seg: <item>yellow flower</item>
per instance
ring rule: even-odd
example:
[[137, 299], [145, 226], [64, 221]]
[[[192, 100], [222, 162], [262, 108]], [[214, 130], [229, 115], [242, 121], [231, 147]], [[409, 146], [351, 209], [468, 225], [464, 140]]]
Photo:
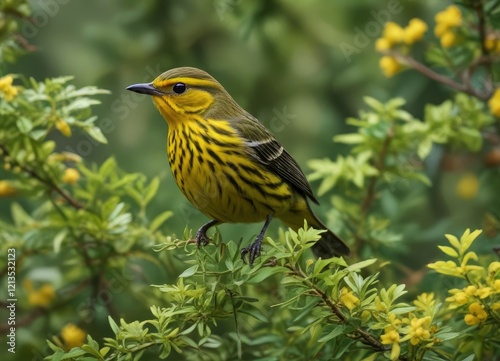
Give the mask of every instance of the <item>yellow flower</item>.
[[492, 34], [489, 34], [485, 40], [485, 45], [486, 49], [493, 53], [498, 52], [500, 51], [500, 39], [496, 37]]
[[5, 99], [8, 101], [12, 100], [18, 93], [18, 88], [14, 86], [12, 86], [13, 81], [13, 77], [11, 75], [7, 75], [1, 78], [0, 79], [0, 93], [2, 93]]
[[398, 332], [390, 327], [389, 327], [385, 329], [385, 333], [384, 334], [380, 336], [382, 344], [391, 345], [392, 345], [390, 360], [397, 360], [400, 354], [401, 349], [400, 348], [399, 342], [400, 340], [400, 336]]
[[16, 189], [12, 186], [10, 182], [6, 180], [0, 180], [0, 198], [5, 197], [9, 197], [15, 195], [16, 191]]
[[482, 305], [476, 302], [469, 305], [469, 313], [465, 315], [464, 319], [467, 325], [476, 325], [484, 321], [488, 318], [488, 314], [484, 310]]
[[72, 133], [71, 129], [67, 122], [66, 122], [62, 119], [60, 118], [56, 121], [55, 126], [61, 133], [62, 134], [67, 137], [71, 137]]
[[484, 299], [488, 297], [493, 294], [493, 289], [490, 287], [479, 287], [481, 288], [477, 289], [475, 296], [479, 297], [480, 299]]
[[477, 288], [471, 284], [464, 289], [464, 292], [469, 296], [475, 296], [477, 291]]
[[354, 294], [352, 290], [351, 292], [348, 288], [342, 288], [340, 296], [340, 301], [350, 310], [352, 310], [359, 305], [360, 301]]
[[489, 100], [488, 103], [488, 107], [489, 107], [492, 114], [498, 117], [500, 117], [500, 88], [499, 88], [497, 89], [496, 89], [492, 96]]
[[490, 263], [488, 267], [488, 272], [493, 275], [493, 274], [497, 273], [500, 269], [500, 262], [496, 261]]
[[493, 282], [493, 287], [495, 291], [495, 293], [500, 293], [500, 279], [498, 279]]
[[500, 310], [500, 302], [496, 302], [494, 303], [490, 306], [491, 308], [491, 310], [496, 311]]
[[80, 178], [80, 174], [77, 169], [71, 168], [67, 168], [64, 173], [62, 179], [63, 182], [69, 184], [73, 184], [77, 183]]
[[434, 29], [434, 34], [435, 34], [437, 38], [438, 36], [439, 38], [442, 37], [447, 31], [448, 33], [449, 27], [444, 24], [437, 24]]
[[384, 334], [382, 335], [381, 336], [381, 342], [384, 344], [393, 344], [399, 342], [400, 338], [400, 337], [399, 333], [395, 330], [393, 329], [389, 329], [391, 330], [386, 330]]
[[413, 18], [415, 19], [410, 20], [409, 24], [404, 30], [404, 42], [407, 44], [412, 44], [417, 41], [421, 40], [428, 28], [426, 23], [422, 20], [417, 18]]
[[388, 306], [381, 300], [379, 296], [376, 296], [374, 302], [375, 302], [375, 306], [377, 311], [383, 311], [381, 312], [388, 310]]
[[379, 64], [381, 69], [383, 70], [385, 76], [389, 78], [401, 71], [402, 67], [402, 66], [394, 57], [390, 56], [383, 56], [380, 60]]
[[479, 183], [478, 179], [476, 175], [472, 173], [469, 173], [462, 176], [459, 180], [456, 187], [456, 192], [459, 197], [466, 200], [473, 199], [477, 195], [479, 188]]
[[430, 308], [434, 307], [435, 303], [434, 297], [434, 293], [423, 293], [416, 297], [418, 299], [413, 302], [415, 306], [419, 309], [424, 311], [429, 309]]
[[447, 31], [441, 36], [440, 40], [442, 47], [447, 48], [449, 48], [457, 44], [457, 37], [455, 33], [452, 31]]
[[49, 284], [45, 284], [38, 289], [32, 292], [28, 296], [28, 301], [31, 305], [35, 306], [46, 307], [52, 303], [56, 296], [55, 291], [53, 286]]
[[[453, 289], [449, 291], [449, 292], [454, 295], [447, 298], [446, 298], [445, 302], [456, 303], [458, 307], [458, 305], [463, 305], [469, 302], [469, 296], [464, 291], [457, 289]], [[452, 307], [455, 308], [457, 307]]]
[[83, 345], [85, 341], [86, 337], [86, 332], [73, 324], [69, 323], [70, 324], [65, 325], [61, 332], [61, 337], [64, 343], [64, 349], [68, 350], [74, 347], [79, 347]]
[[431, 318], [432, 317], [428, 316], [423, 318], [415, 318], [411, 319], [410, 324], [410, 329], [409, 333], [410, 339], [410, 343], [415, 346], [423, 340], [428, 340], [431, 336], [431, 334], [428, 328], [429, 328], [431, 322]]
[[394, 328], [395, 328], [401, 324], [402, 322], [402, 320], [398, 319], [395, 313], [389, 313], [388, 316], [387, 322]]
[[391, 49], [392, 45], [390, 41], [388, 39], [384, 38], [379, 38], [378, 40], [377, 38], [375, 45], [375, 49], [380, 52], [383, 52], [387, 50]]
[[37, 289], [34, 289], [33, 284], [31, 279], [25, 279], [23, 282], [23, 286], [26, 290], [28, 294], [28, 301], [32, 306], [41, 307], [47, 307], [53, 302], [56, 297], [55, 289], [54, 289], [53, 285], [46, 283]]
[[436, 23], [446, 26], [450, 28], [453, 27], [459, 27], [462, 23], [462, 15], [460, 9], [454, 5], [450, 5], [443, 11], [437, 13], [435, 17]]
[[391, 21], [386, 23], [384, 29], [382, 37], [385, 39], [392, 45], [400, 43], [404, 40], [404, 31], [402, 27], [396, 23]]

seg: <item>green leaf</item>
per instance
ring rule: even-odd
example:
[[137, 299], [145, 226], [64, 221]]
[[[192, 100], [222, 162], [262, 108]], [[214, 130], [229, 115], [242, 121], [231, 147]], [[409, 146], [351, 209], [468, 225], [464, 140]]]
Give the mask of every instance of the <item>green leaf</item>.
[[378, 261], [375, 258], [374, 259], [370, 259], [355, 263], [347, 267], [346, 270], [351, 271], [358, 271], [371, 265]]
[[53, 244], [53, 249], [56, 254], [60, 251], [62, 243], [66, 237], [68, 232], [68, 230], [67, 229], [63, 229], [54, 237]]
[[17, 127], [22, 134], [28, 134], [33, 128], [33, 123], [28, 118], [24, 117], [19, 117], [16, 122]]
[[274, 274], [284, 272], [285, 269], [281, 267], [267, 267], [261, 269], [255, 274], [248, 279], [246, 283], [259, 283]]
[[437, 333], [435, 336], [440, 339], [444, 341], [450, 340], [458, 337], [461, 336], [461, 333], [455, 332], [446, 332], [442, 333]]
[[383, 112], [384, 110], [384, 104], [372, 97], [366, 96], [364, 97], [363, 98], [364, 102], [368, 105], [374, 110], [378, 112]]
[[94, 139], [99, 142], [103, 144], [107, 144], [108, 141], [102, 132], [100, 128], [96, 127], [90, 127], [85, 130], [87, 134], [88, 134]]
[[188, 268], [181, 273], [178, 277], [179, 278], [185, 278], [189, 277], [193, 275], [197, 272], [199, 265], [195, 265], [193, 266]]
[[336, 142], [347, 144], [357, 144], [365, 142], [365, 138], [362, 134], [358, 133], [350, 133], [348, 134], [344, 134], [338, 135], [333, 138]]
[[[345, 332], [346, 326], [344, 325], [330, 325], [326, 327], [325, 327], [323, 331], [323, 335], [324, 334], [326, 330], [327, 334], [321, 337], [318, 341], [319, 342], [326, 342], [331, 340], [339, 336]], [[333, 330], [329, 332], [328, 331], [333, 328]]]
[[173, 216], [173, 212], [171, 211], [164, 211], [153, 219], [149, 227], [152, 232], [156, 231], [157, 229], [163, 225], [163, 223]]
[[156, 194], [159, 187], [160, 181], [158, 177], [154, 177], [151, 181], [146, 190], [146, 193], [144, 197], [143, 204], [145, 206], [148, 204], [155, 195]]
[[116, 323], [111, 316], [108, 316], [108, 321], [112, 330], [115, 335], [118, 335], [120, 331], [120, 329], [118, 325]]
[[448, 246], [438, 246], [439, 249], [447, 255], [454, 258], [458, 258], [459, 256], [458, 252], [454, 249]]
[[22, 207], [22, 206], [17, 203], [13, 203], [11, 207], [11, 212], [14, 223], [17, 227], [23, 226], [31, 223], [35, 221], [33, 219]]
[[420, 159], [424, 160], [430, 153], [433, 145], [431, 139], [426, 139], [419, 143], [419, 144], [417, 148], [417, 153]]
[[240, 308], [239, 310], [238, 308], [238, 313], [241, 313], [246, 314], [262, 322], [267, 323], [269, 322], [269, 320], [260, 310], [256, 309], [254, 309]]

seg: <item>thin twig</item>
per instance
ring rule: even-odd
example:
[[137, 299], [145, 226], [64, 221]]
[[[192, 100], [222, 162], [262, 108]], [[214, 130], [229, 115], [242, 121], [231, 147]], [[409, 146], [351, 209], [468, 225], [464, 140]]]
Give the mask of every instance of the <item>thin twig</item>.
[[[315, 295], [322, 299], [323, 303], [331, 310], [333, 314], [338, 317], [341, 323], [347, 325], [349, 324], [349, 319], [344, 315], [340, 309], [330, 298], [325, 292], [307, 278], [307, 276], [299, 269], [297, 269], [292, 266], [288, 264], [284, 266], [291, 271], [293, 275], [300, 277], [308, 288], [309, 288], [313, 291]], [[361, 339], [363, 343], [369, 345], [373, 348], [378, 352], [384, 352], [389, 350], [389, 348], [385, 346], [380, 342], [373, 336], [358, 326], [354, 328], [355, 335], [349, 337], [357, 339]], [[403, 356], [399, 356], [401, 361], [405, 361], [407, 359]]]
[[378, 170], [378, 175], [372, 177], [368, 186], [365, 198], [364, 198], [361, 209], [363, 215], [366, 215], [372, 204], [375, 197], [375, 192], [376, 186], [385, 167], [385, 158], [389, 149], [389, 147], [394, 135], [394, 131], [393, 126], [391, 126], [379, 152], [377, 161], [374, 167]]
[[[23, 165], [12, 159], [15, 166], [17, 166], [23, 171], [43, 184], [49, 187], [49, 189], [59, 194], [63, 198], [72, 206], [77, 209], [82, 209], [85, 207], [71, 196], [71, 195], [61, 188], [50, 179], [46, 179], [40, 175], [35, 171]], [[4, 145], [0, 145], [0, 148], [5, 156], [10, 156], [10, 153]]]
[[484, 101], [488, 100], [491, 95], [490, 92], [483, 93], [476, 90], [465, 84], [460, 83], [448, 77], [443, 75], [436, 72], [430, 68], [419, 62], [410, 56], [405, 55], [393, 52], [389, 53], [398, 60], [404, 62], [417, 71], [429, 78], [438, 82], [446, 85], [461, 92], [466, 93]]

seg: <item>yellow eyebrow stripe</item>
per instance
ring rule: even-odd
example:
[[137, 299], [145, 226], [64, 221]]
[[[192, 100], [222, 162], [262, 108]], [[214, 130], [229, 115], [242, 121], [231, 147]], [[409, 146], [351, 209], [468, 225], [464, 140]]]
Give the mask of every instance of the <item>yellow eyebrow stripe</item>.
[[190, 77], [179, 77], [170, 79], [162, 80], [155, 80], [152, 84], [156, 87], [163, 88], [181, 82], [191, 86], [209, 87], [222, 88], [219, 84], [211, 80], [203, 79], [198, 79]]

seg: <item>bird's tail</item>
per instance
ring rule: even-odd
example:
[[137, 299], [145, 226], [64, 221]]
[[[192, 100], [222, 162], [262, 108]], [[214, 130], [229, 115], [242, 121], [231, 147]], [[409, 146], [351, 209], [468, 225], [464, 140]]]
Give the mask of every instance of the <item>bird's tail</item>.
[[299, 207], [300, 210], [296, 209], [290, 211], [284, 214], [279, 217], [286, 225], [296, 231], [304, 225], [304, 220], [306, 220], [308, 225], [319, 230], [325, 230], [325, 232], [321, 233], [321, 237], [312, 248], [313, 252], [316, 257], [329, 258], [336, 256], [349, 256], [351, 252], [348, 246], [334, 233], [325, 226], [318, 218], [311, 209], [307, 201], [304, 199], [305, 207]]

